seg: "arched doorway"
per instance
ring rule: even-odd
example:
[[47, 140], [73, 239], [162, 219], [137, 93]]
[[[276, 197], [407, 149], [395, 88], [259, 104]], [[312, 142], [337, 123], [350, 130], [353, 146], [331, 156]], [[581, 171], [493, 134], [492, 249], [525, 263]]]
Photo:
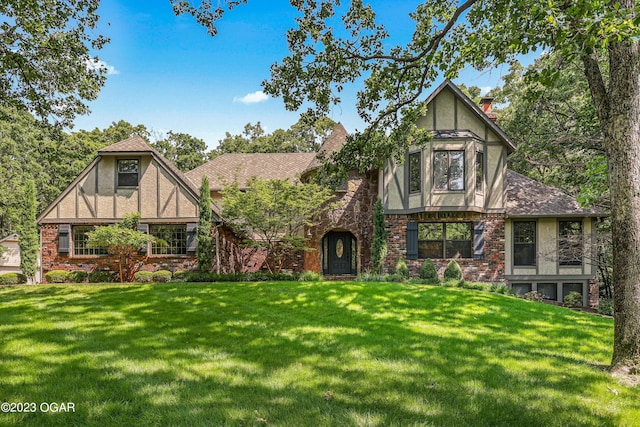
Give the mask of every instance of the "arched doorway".
[[333, 275], [350, 274], [357, 274], [357, 250], [356, 239], [350, 232], [342, 231], [333, 231], [328, 233], [323, 237], [322, 244], [322, 254], [323, 274]]

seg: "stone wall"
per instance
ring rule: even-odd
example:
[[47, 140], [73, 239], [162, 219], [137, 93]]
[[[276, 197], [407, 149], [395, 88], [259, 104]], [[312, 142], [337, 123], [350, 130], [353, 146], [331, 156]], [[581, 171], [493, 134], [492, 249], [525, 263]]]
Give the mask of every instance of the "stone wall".
[[[441, 219], [428, 219], [429, 222], [483, 221], [484, 225], [484, 255], [482, 259], [464, 258], [456, 259], [463, 272], [463, 279], [471, 281], [496, 282], [504, 280], [505, 270], [505, 219], [503, 214], [478, 214], [470, 218], [465, 217]], [[417, 222], [424, 221], [419, 215], [386, 215], [387, 245], [387, 256], [385, 260], [385, 272], [392, 272], [396, 262], [400, 258], [405, 259], [410, 269], [412, 276], [417, 276], [424, 259], [407, 260], [407, 223], [413, 221]], [[441, 278], [450, 259], [432, 259]]]
[[377, 171], [370, 171], [364, 174], [351, 172], [348, 177], [346, 191], [337, 192], [335, 198], [329, 203], [336, 203], [336, 207], [320, 219], [318, 224], [306, 230], [308, 241], [308, 247], [314, 250], [304, 253], [304, 270], [322, 273], [321, 259], [322, 255], [322, 239], [329, 231], [348, 231], [355, 237], [357, 246], [357, 272], [371, 270], [371, 253], [373, 237], [373, 214], [378, 193], [378, 176]]

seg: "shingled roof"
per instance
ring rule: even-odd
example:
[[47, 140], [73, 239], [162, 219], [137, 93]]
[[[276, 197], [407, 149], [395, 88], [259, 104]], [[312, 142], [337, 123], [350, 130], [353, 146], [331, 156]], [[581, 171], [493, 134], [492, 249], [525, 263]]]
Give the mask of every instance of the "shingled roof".
[[549, 186], [510, 170], [506, 171], [506, 213], [508, 217], [597, 217], [606, 216], [605, 212], [595, 208], [583, 209], [575, 198], [554, 187]]
[[[330, 135], [326, 138], [318, 150], [318, 154], [320, 154], [327, 157], [336, 152], [340, 151], [345, 144], [348, 134], [342, 123], [338, 123], [334, 128]], [[320, 167], [322, 164], [318, 157], [314, 157], [308, 166], [307, 171]]]
[[228, 153], [220, 156], [186, 173], [190, 179], [198, 182], [205, 176], [209, 177], [211, 191], [217, 191], [224, 189], [225, 183], [232, 183], [236, 178], [241, 188], [245, 188], [248, 180], [253, 177], [265, 180], [272, 179], [285, 179], [293, 181], [298, 178], [307, 168], [311, 161], [315, 159], [317, 153]]

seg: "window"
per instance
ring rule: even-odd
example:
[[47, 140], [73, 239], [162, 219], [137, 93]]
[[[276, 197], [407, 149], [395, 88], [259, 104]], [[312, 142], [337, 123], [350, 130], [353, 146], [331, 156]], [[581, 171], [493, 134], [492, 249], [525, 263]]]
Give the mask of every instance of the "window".
[[537, 290], [543, 297], [545, 299], [556, 301], [557, 299], [557, 283], [537, 283]]
[[122, 159], [117, 161], [118, 175], [118, 187], [135, 187], [138, 185], [139, 177], [139, 161], [136, 159]]
[[420, 192], [421, 188], [421, 152], [417, 152], [415, 153], [411, 153], [408, 158], [409, 162], [409, 193], [415, 193]]
[[153, 243], [151, 249], [151, 253], [154, 255], [185, 255], [187, 252], [187, 232], [186, 225], [182, 224], [183, 225], [150, 225], [150, 234], [162, 241]]
[[536, 225], [535, 221], [519, 221], [513, 223], [514, 235], [514, 265], [521, 266], [532, 266], [536, 265]]
[[512, 283], [512, 290], [518, 294], [519, 296], [523, 296], [527, 293], [532, 291], [532, 284], [530, 283]]
[[476, 189], [478, 192], [482, 192], [484, 188], [484, 154], [481, 152], [476, 152]]
[[572, 292], [576, 292], [582, 295], [583, 295], [583, 284], [581, 283], [563, 283], [563, 287], [562, 294], [563, 299]]
[[94, 230], [94, 226], [73, 226], [73, 247], [74, 255], [106, 255], [107, 253], [106, 249], [102, 248], [93, 248], [88, 246], [88, 237], [86, 233]]
[[418, 258], [472, 258], [472, 223], [463, 222], [461, 223], [418, 223]]
[[559, 221], [559, 264], [562, 266], [578, 266], [582, 265], [583, 259], [583, 254], [582, 250], [583, 246], [582, 237], [582, 222], [578, 220], [572, 221]]
[[453, 191], [464, 190], [464, 151], [434, 151], [434, 186], [436, 190], [448, 190]]

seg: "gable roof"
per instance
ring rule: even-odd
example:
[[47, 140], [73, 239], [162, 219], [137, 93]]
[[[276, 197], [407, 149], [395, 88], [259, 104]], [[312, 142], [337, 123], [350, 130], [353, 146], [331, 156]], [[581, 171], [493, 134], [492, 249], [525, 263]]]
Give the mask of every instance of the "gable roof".
[[205, 176], [209, 177], [211, 191], [217, 191], [224, 189], [225, 183], [231, 183], [237, 179], [241, 188], [246, 188], [246, 182], [253, 177], [265, 180], [270, 179], [286, 179], [292, 181], [300, 177], [312, 160], [316, 158], [316, 153], [228, 153], [220, 156], [188, 172], [187, 177], [195, 181], [200, 180]]
[[17, 233], [13, 233], [8, 235], [3, 238], [0, 238], [0, 244], [4, 242], [14, 241], [18, 241], [19, 239], [19, 234]]
[[[318, 151], [318, 154], [322, 154], [326, 159], [332, 154], [341, 150], [346, 143], [346, 141], [348, 134], [342, 123], [338, 123], [334, 128], [331, 133], [323, 142]], [[305, 170], [308, 171], [322, 166], [322, 163], [316, 155]]]
[[[94, 159], [69, 185], [36, 219], [38, 223], [47, 216], [50, 212], [93, 168], [100, 160], [102, 156], [141, 155], [151, 155], [156, 162], [169, 172], [178, 183], [180, 183], [191, 196], [198, 200], [200, 195], [199, 188], [181, 171], [171, 162], [151, 146], [141, 136], [136, 135], [98, 150], [98, 154]], [[216, 217], [216, 220], [220, 220], [220, 208], [214, 203], [212, 203], [212, 208]]]
[[583, 209], [575, 198], [554, 187], [548, 186], [511, 170], [506, 170], [506, 211], [507, 217], [602, 217], [607, 215], [604, 211], [595, 208]]
[[509, 152], [515, 151], [516, 146], [512, 139], [494, 122], [483, 112], [481, 108], [465, 95], [454, 83], [449, 80], [446, 80], [436, 88], [427, 99], [424, 103], [428, 105], [445, 89], [450, 90], [458, 100], [462, 102], [470, 111], [495, 133], [498, 137], [506, 146]]

